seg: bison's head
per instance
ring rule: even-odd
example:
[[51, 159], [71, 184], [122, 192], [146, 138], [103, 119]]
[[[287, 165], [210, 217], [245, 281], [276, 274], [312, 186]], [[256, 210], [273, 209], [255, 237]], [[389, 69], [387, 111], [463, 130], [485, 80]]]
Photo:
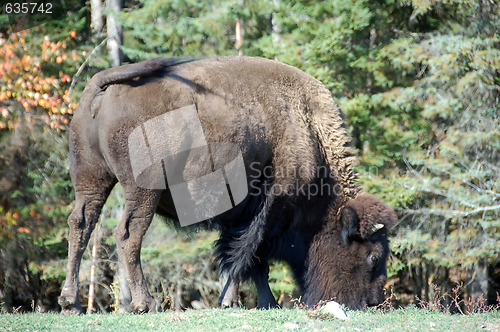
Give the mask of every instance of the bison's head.
[[339, 214], [332, 212], [322, 231], [316, 235], [310, 247], [304, 282], [304, 301], [309, 305], [313, 305], [323, 300], [334, 300], [352, 309], [360, 309], [366, 306], [378, 305], [381, 301], [383, 290], [387, 278], [385, 265], [389, 250], [388, 231], [396, 221], [396, 217], [392, 209], [386, 205], [382, 201], [371, 194], [361, 193], [356, 198], [349, 201], [341, 210]]

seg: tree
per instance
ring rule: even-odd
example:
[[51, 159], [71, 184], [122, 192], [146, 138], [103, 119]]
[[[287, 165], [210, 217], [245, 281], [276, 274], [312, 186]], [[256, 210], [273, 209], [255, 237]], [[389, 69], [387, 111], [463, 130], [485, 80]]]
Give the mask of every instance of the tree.
[[102, 10], [103, 10], [103, 5], [101, 0], [91, 0], [91, 29], [93, 33], [100, 33], [104, 26], [104, 18]]
[[106, 21], [107, 27], [108, 40], [107, 44], [108, 50], [111, 60], [112, 67], [116, 67], [122, 64], [122, 52], [120, 46], [122, 43], [122, 29], [116, 17], [120, 11], [122, 6], [121, 4], [121, 0], [106, 0], [106, 7], [108, 12]]
[[[447, 270], [448, 280], [466, 279], [470, 283], [469, 294], [475, 299], [487, 292], [487, 267], [498, 263], [500, 252], [499, 220], [500, 216], [500, 198], [498, 194], [500, 137], [499, 109], [500, 93], [500, 75], [498, 27], [499, 9], [485, 11], [492, 20], [484, 20], [485, 8], [474, 2], [465, 2], [454, 8], [450, 5], [437, 3], [450, 9], [450, 18], [434, 30], [408, 39], [398, 47], [385, 49], [392, 63], [418, 72], [412, 85], [380, 100], [382, 105], [391, 107], [402, 102], [412, 102], [419, 110], [420, 116], [432, 125], [426, 137], [417, 141], [414, 148], [406, 151], [405, 157], [408, 168], [399, 175], [396, 183], [410, 200], [399, 206], [400, 210], [410, 225], [411, 231], [419, 240], [422, 249], [417, 250], [400, 234], [394, 248], [400, 263], [408, 267], [427, 265], [436, 280], [440, 271]], [[426, 10], [419, 8], [425, 15], [432, 15], [432, 7]], [[401, 53], [403, 44], [406, 52]]]

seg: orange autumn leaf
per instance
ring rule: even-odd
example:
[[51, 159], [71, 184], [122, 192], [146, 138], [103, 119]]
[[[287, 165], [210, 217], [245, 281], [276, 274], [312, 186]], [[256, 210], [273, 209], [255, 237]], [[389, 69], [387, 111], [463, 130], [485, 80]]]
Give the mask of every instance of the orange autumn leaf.
[[26, 233], [26, 234], [30, 233], [30, 229], [26, 227], [18, 227], [17, 230], [18, 233]]
[[[70, 99], [67, 94], [69, 86], [72, 80], [71, 74], [66, 73], [66, 68], [60, 71], [58, 76], [48, 76], [43, 65], [44, 61], [61, 64], [70, 58], [76, 62], [81, 58], [80, 52], [75, 50], [64, 51], [69, 47], [68, 42], [70, 37], [76, 37], [76, 31], [70, 32], [70, 36], [66, 35], [65, 39], [52, 41], [48, 36], [35, 41], [30, 38], [30, 32], [18, 32], [14, 39], [5, 39], [0, 33], [0, 88], [0, 101], [11, 99], [20, 103], [26, 112], [35, 114], [27, 118], [31, 129], [34, 125], [51, 126], [51, 128], [59, 128], [66, 129], [69, 119], [65, 117], [60, 117], [61, 114], [73, 114], [76, 105], [70, 103]], [[0, 128], [14, 129], [18, 124], [14, 114], [7, 108], [0, 107], [0, 115], [4, 115], [0, 124]], [[45, 119], [45, 115], [50, 116]]]

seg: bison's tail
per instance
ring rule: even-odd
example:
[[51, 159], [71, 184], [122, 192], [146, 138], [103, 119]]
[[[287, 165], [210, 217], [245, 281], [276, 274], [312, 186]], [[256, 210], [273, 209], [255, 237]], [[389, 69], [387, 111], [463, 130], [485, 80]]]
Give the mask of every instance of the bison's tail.
[[[81, 109], [90, 110], [92, 102], [96, 95], [100, 92], [105, 90], [107, 86], [118, 83], [128, 81], [134, 78], [151, 76], [156, 72], [162, 70], [168, 70], [177, 65], [188, 62], [194, 61], [197, 59], [178, 57], [171, 58], [160, 58], [152, 59], [133, 64], [124, 65], [119, 67], [108, 69], [95, 74], [87, 85], [82, 95], [79, 106]], [[97, 111], [92, 110], [92, 118], [96, 116]]]
[[228, 239], [221, 238], [217, 244], [217, 259], [220, 263], [220, 270], [228, 273], [229, 277], [233, 278], [242, 276], [242, 274], [246, 274], [252, 266], [258, 249], [263, 240], [268, 216], [275, 197], [270, 189], [266, 194], [259, 211], [248, 226], [240, 230]]

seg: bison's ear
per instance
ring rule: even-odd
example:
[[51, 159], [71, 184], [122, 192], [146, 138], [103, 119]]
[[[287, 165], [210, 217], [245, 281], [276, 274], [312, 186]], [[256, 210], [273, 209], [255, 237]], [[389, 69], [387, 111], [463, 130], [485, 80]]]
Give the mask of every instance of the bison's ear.
[[[397, 219], [392, 208], [383, 203], [382, 200], [371, 194], [361, 192], [356, 198], [355, 198], [348, 201], [343, 209], [341, 213], [341, 217], [343, 228], [344, 230], [349, 216], [354, 214], [356, 223], [354, 228], [356, 229], [355, 235], [359, 236], [363, 239], [369, 239], [374, 234], [384, 229], [387, 231], [394, 225]], [[344, 231], [347, 234], [352, 234], [351, 227]], [[352, 238], [352, 235], [347, 236]], [[346, 212], [350, 210], [353, 212]]]
[[349, 240], [360, 236], [359, 225], [359, 220], [355, 210], [349, 206], [345, 206], [341, 211], [340, 216], [342, 227], [341, 235], [344, 243], [348, 243]]

